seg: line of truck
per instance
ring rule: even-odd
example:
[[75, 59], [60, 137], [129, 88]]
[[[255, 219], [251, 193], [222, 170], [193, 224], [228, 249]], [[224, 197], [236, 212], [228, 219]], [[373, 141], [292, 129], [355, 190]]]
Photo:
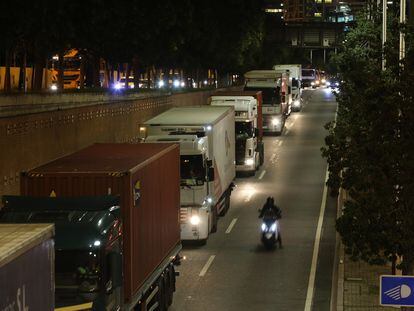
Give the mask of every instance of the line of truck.
[[[204, 245], [210, 234], [217, 230], [219, 216], [224, 216], [230, 207], [230, 200], [236, 174], [254, 175], [264, 161], [264, 149], [263, 136], [265, 132], [282, 133], [285, 119], [290, 113], [293, 101], [300, 100], [300, 70], [294, 71], [292, 65], [271, 70], [247, 72], [244, 91], [217, 92], [209, 98], [209, 105], [172, 108], [140, 125], [140, 133], [144, 143], [132, 144], [96, 144], [21, 174], [21, 196], [3, 196], [0, 212], [0, 233], [0, 246], [4, 237], [17, 246], [15, 254], [0, 247], [0, 287], [8, 287], [7, 279], [16, 258], [23, 258], [46, 243], [45, 253], [49, 254], [48, 260], [16, 278], [16, 285], [8, 291], [0, 291], [1, 310], [7, 310], [12, 305], [24, 305], [30, 309], [66, 311], [73, 310], [167, 310], [172, 301], [175, 289], [176, 265], [180, 264], [181, 241], [191, 240]], [[38, 300], [43, 295], [34, 295], [30, 278], [39, 273], [47, 281], [36, 290], [45, 292], [50, 299]], [[13, 239], [18, 232], [29, 232], [25, 236], [31, 236], [34, 229], [47, 231], [27, 248], [24, 237]], [[49, 267], [41, 272], [39, 267]], [[54, 283], [54, 291], [49, 288]]]

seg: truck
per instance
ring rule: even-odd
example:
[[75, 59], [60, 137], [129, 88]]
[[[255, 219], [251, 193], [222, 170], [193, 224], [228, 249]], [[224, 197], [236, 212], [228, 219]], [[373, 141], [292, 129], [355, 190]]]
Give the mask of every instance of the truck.
[[289, 88], [289, 77], [288, 73], [274, 70], [255, 70], [244, 73], [245, 81], [244, 91], [261, 91], [263, 98], [262, 115], [263, 113], [263, 129], [265, 133], [280, 135], [282, 134], [284, 127], [285, 121], [289, 113], [289, 103], [290, 99]]
[[205, 105], [172, 108], [145, 122], [141, 129], [146, 142], [172, 142], [180, 144], [180, 174], [181, 184], [180, 201], [181, 240], [189, 240], [202, 245], [206, 243], [210, 233], [215, 232], [217, 228], [218, 216], [223, 216], [230, 207], [230, 200], [235, 174], [235, 134], [234, 129], [235, 115], [233, 107], [219, 107]]
[[303, 68], [302, 71], [302, 86], [305, 87], [309, 87], [316, 88], [320, 83], [319, 78], [319, 74], [317, 70], [312, 68]]
[[55, 224], [55, 268], [55, 301], [56, 311], [79, 310], [166, 310], [172, 302], [176, 277], [174, 265], [179, 262], [179, 252], [181, 248], [179, 217], [179, 146], [175, 144], [95, 144], [26, 172], [21, 175], [21, 196], [5, 196], [0, 222], [51, 222]]
[[275, 65], [274, 64], [273, 69], [278, 70], [288, 70], [289, 72], [291, 82], [292, 102], [292, 111], [300, 111], [302, 106], [302, 88], [301, 84], [302, 76], [302, 65], [300, 64], [282, 64], [280, 65]]
[[235, 146], [236, 168], [236, 172], [241, 173], [247, 173], [254, 176], [256, 171], [263, 163], [264, 159], [263, 127], [262, 114], [262, 95], [260, 91], [256, 92], [252, 91], [224, 91], [213, 94], [209, 99], [210, 105], [215, 106], [233, 106], [235, 110]]
[[0, 310], [41, 310], [50, 311], [54, 310], [54, 243], [53, 238], [54, 232], [54, 228], [53, 224], [0, 224]]

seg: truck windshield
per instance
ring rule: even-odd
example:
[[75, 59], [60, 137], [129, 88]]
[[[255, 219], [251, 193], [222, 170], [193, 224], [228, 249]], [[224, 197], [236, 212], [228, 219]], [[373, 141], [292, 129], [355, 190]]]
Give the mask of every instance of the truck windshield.
[[307, 77], [315, 77], [315, 70], [313, 69], [303, 69], [302, 72], [302, 76]]
[[204, 183], [205, 177], [206, 172], [203, 163], [203, 159], [202, 155], [180, 155], [180, 168], [181, 184], [188, 185], [201, 185]]
[[238, 121], [236, 122], [235, 123], [235, 128], [236, 140], [240, 140], [249, 138], [253, 137], [254, 133], [253, 123], [252, 122]]
[[101, 277], [100, 252], [79, 250], [56, 250], [55, 257], [55, 272], [56, 304], [57, 307], [70, 305], [70, 304], [77, 303], [90, 302], [96, 298], [100, 289]]
[[280, 87], [270, 88], [272, 87], [265, 88], [264, 86], [263, 88], [257, 87], [247, 87], [247, 86], [243, 88], [246, 91], [262, 91], [263, 105], [279, 105], [281, 101], [280, 94]]

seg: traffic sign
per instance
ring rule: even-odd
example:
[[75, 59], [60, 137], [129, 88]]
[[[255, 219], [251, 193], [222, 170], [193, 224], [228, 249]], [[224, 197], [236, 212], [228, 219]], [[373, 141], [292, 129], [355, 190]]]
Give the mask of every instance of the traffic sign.
[[385, 306], [414, 306], [414, 276], [386, 275], [382, 275], [380, 278], [380, 305]]

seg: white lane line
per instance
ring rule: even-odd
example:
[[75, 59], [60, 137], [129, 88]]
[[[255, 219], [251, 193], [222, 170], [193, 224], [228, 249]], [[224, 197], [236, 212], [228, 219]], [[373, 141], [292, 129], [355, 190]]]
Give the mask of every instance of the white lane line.
[[204, 277], [212, 263], [215, 258], [215, 255], [211, 255], [206, 263], [199, 274], [200, 277]]
[[252, 193], [248, 194], [249, 195], [245, 198], [244, 202], [249, 202], [251, 199], [253, 195], [253, 193]]
[[266, 170], [263, 170], [260, 174], [258, 178], [260, 180], [263, 178], [266, 173]]
[[277, 145], [281, 146], [283, 143], [283, 141], [279, 141], [279, 144]]
[[326, 184], [328, 177], [329, 172], [327, 167], [326, 174], [324, 183], [324, 187], [323, 191], [319, 217], [317, 227], [315, 238], [315, 242], [314, 247], [310, 273], [306, 298], [304, 311], [311, 311], [313, 302], [314, 288], [316, 272], [318, 255], [322, 229], [324, 214], [326, 206], [327, 188]]
[[286, 136], [289, 132], [289, 129], [287, 129], [285, 133]]
[[275, 160], [276, 154], [272, 154], [272, 156], [270, 158], [270, 162], [273, 162], [274, 158]]
[[233, 228], [237, 221], [237, 218], [234, 218], [229, 225], [226, 231], [224, 232], [227, 234], [229, 234]]

